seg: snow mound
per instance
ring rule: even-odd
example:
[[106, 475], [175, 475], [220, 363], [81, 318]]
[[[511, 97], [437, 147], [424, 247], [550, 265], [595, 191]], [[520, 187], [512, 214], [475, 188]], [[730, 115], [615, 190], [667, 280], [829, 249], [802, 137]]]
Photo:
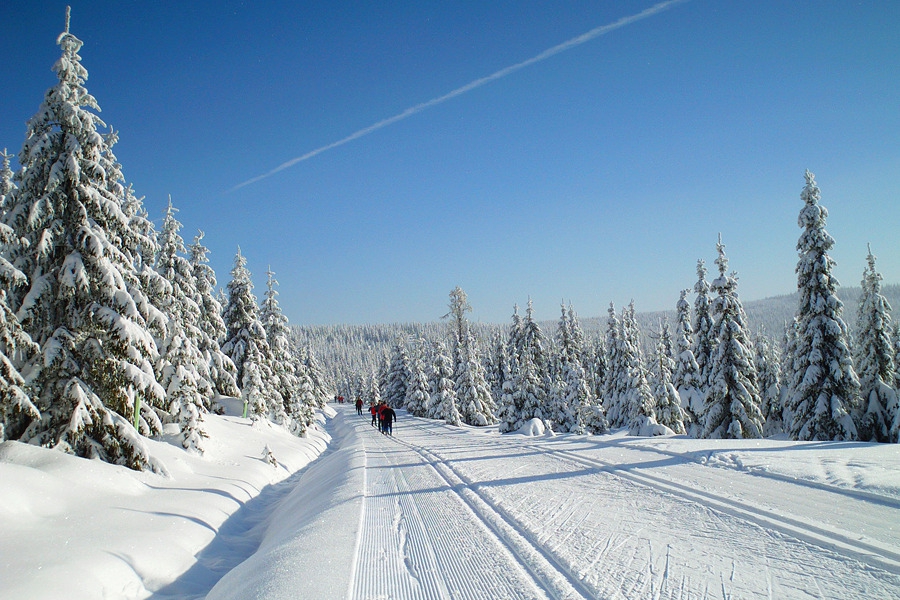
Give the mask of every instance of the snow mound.
[[668, 427], [657, 423], [654, 419], [642, 415], [629, 429], [629, 435], [640, 437], [653, 437], [660, 436], [675, 435], [675, 432]]
[[531, 437], [545, 436], [549, 430], [540, 418], [532, 418], [516, 431], [516, 433]]

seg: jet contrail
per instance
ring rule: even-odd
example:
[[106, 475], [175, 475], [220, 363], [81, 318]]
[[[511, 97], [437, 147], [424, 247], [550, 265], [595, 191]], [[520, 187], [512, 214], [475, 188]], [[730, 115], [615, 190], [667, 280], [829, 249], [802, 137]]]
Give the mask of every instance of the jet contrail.
[[267, 178], [281, 171], [322, 153], [345, 144], [454, 98], [534, 64], [540, 62], [576, 46], [635, 22], [652, 16], [686, 0], [666, 0], [633, 15], [624, 17], [612, 23], [595, 28], [583, 34], [545, 50], [533, 57], [507, 67], [455, 89], [446, 94], [408, 108], [396, 115], [359, 130], [342, 139], [292, 159], [265, 173], [234, 186], [230, 191], [234, 191]]

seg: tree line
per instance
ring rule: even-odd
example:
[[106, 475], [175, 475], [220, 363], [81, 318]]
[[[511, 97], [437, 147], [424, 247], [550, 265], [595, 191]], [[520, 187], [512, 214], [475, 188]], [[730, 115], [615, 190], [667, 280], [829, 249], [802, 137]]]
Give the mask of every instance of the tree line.
[[[342, 385], [352, 394], [370, 400], [382, 399], [415, 415], [478, 426], [498, 424], [501, 432], [515, 431], [535, 417], [555, 431], [596, 434], [625, 426], [632, 435], [686, 434], [704, 438], [757, 438], [781, 435], [797, 440], [855, 440], [897, 443], [900, 436], [900, 370], [900, 323], [895, 325], [871, 248], [866, 259], [857, 306], [855, 336], [846, 324], [829, 251], [835, 243], [825, 229], [827, 212], [813, 174], [806, 172], [798, 223], [802, 232], [797, 244], [797, 310], [778, 341], [751, 330], [720, 235], [717, 245], [716, 276], [710, 281], [704, 260], [697, 261], [697, 283], [680, 293], [672, 328], [661, 318], [655, 332], [641, 332], [633, 303], [618, 312], [611, 303], [603, 336], [585, 336], [573, 307], [563, 305], [554, 338], [548, 338], [534, 319], [530, 299], [523, 318], [515, 307], [511, 325], [504, 329], [479, 327], [479, 336], [464, 315], [471, 309], [462, 288], [452, 290], [446, 330], [436, 335], [433, 328], [410, 336], [408, 329], [397, 338], [390, 353], [344, 376]], [[644, 352], [646, 338], [653, 342], [649, 353]]]
[[88, 74], [78, 53], [84, 43], [69, 32], [68, 11], [66, 29], [56, 40], [63, 53], [52, 67], [59, 81], [47, 91], [37, 112], [27, 123], [25, 140], [17, 156], [18, 170], [13, 172], [4, 149], [0, 177], [0, 441], [16, 440], [140, 469], [164, 470], [148, 452], [143, 437], [160, 435], [167, 424], [176, 425], [184, 449], [203, 453], [203, 415], [220, 409], [215, 398], [232, 395], [244, 399], [244, 414], [257, 421], [272, 420], [301, 436], [313, 420], [313, 409], [326, 403], [331, 385], [311, 353], [293, 351], [289, 325], [278, 304], [274, 273], [270, 272], [263, 306], [258, 306], [246, 261], [238, 249], [226, 294], [219, 290], [201, 232], [186, 247], [171, 199], [160, 229], [156, 230], [139, 198], [125, 181], [122, 168], [112, 150], [119, 136], [99, 118], [100, 107], [84, 86]]

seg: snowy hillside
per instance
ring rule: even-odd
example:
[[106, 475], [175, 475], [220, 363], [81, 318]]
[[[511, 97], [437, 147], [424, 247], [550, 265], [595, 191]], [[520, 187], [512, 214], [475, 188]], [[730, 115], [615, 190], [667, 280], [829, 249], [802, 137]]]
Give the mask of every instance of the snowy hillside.
[[[12, 442], [0, 446], [0, 598], [439, 598], [892, 598], [900, 595], [900, 445], [888, 444], [699, 440], [683, 437], [635, 438], [622, 435], [528, 437], [411, 418], [401, 411], [394, 438], [382, 436], [345, 404], [306, 440], [233, 416], [207, 417], [213, 443], [203, 459], [186, 455], [176, 443], [149, 442], [169, 471], [167, 478]], [[262, 458], [267, 445], [279, 463], [273, 467]]]

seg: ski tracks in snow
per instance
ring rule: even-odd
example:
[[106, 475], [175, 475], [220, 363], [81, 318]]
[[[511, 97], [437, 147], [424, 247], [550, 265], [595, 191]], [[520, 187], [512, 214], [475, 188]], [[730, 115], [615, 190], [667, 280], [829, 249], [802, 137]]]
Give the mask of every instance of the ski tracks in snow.
[[427, 455], [427, 451], [397, 439], [381, 436], [360, 419], [355, 427], [366, 437], [366, 482], [359, 542], [349, 597], [353, 600], [461, 598], [559, 599], [580, 598], [584, 596], [566, 587], [564, 579], [545, 574], [545, 569], [535, 567], [537, 550], [516, 537], [515, 530], [480, 504], [453, 473]]

